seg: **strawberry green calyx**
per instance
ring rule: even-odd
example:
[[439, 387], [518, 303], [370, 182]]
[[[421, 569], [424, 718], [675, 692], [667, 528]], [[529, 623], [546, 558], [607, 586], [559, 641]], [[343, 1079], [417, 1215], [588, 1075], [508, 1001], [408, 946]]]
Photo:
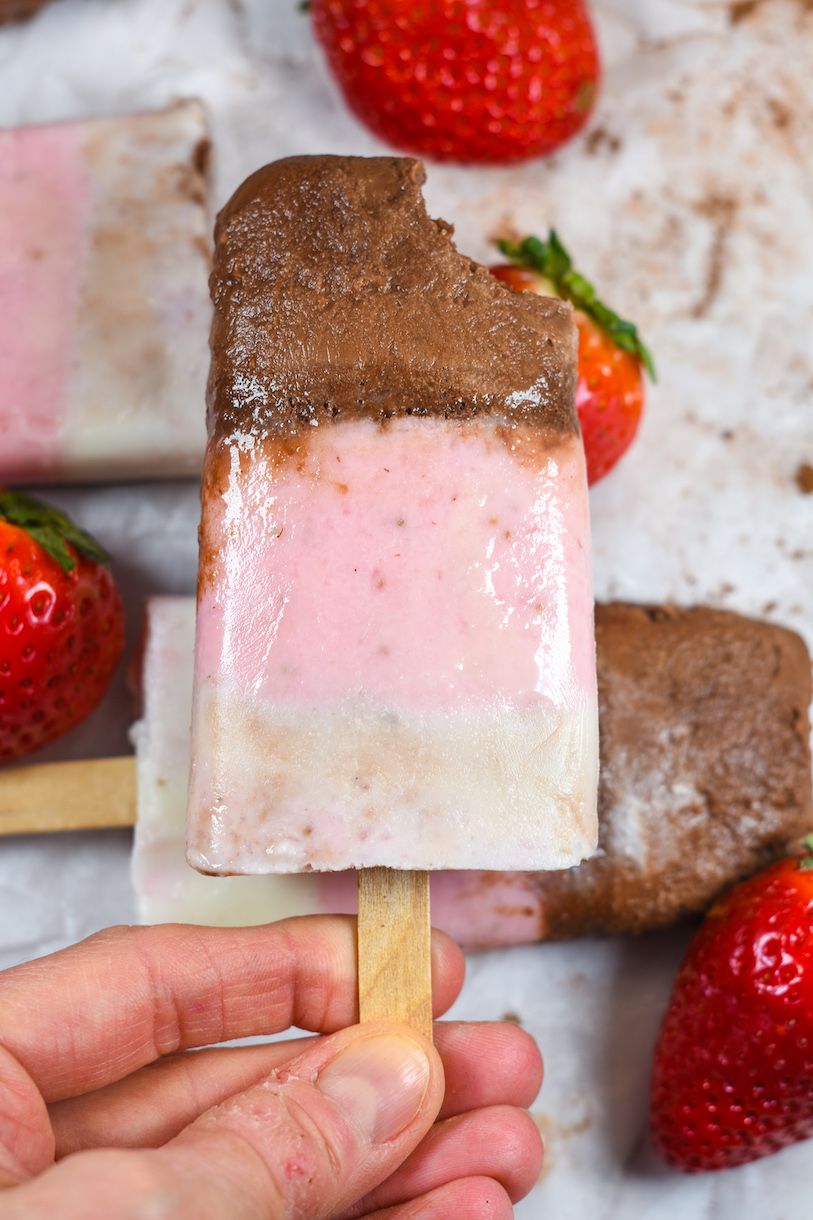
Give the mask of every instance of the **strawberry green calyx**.
[[809, 833], [803, 840], [802, 844], [804, 853], [798, 861], [798, 868], [803, 871], [813, 871], [813, 833]]
[[643, 364], [652, 381], [656, 381], [656, 372], [651, 355], [639, 336], [636, 325], [623, 319], [599, 300], [592, 284], [575, 270], [570, 256], [554, 230], [550, 229], [547, 243], [532, 235], [519, 243], [503, 240], [496, 242], [500, 251], [513, 262], [536, 272], [549, 281], [555, 294], [567, 300], [589, 317], [610, 336], [616, 346], [638, 358]]
[[55, 560], [66, 573], [76, 568], [76, 561], [68, 548], [68, 543], [81, 555], [104, 566], [110, 566], [110, 556], [90, 535], [76, 526], [64, 512], [23, 492], [0, 488], [0, 520], [23, 529], [32, 538]]

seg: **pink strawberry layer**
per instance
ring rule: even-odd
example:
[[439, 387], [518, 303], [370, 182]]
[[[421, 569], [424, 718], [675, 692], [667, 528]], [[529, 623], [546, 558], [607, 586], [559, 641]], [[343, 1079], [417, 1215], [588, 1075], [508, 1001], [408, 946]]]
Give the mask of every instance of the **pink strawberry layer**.
[[583, 457], [578, 438], [486, 420], [466, 423], [408, 416], [382, 427], [368, 420], [316, 428], [295, 448], [246, 438], [223, 457], [204, 507], [204, 564], [198, 613], [189, 834], [190, 861], [204, 871], [225, 873], [326, 870], [382, 864], [405, 868], [566, 868], [594, 849], [597, 723], [588, 512]]
[[0, 415], [0, 447], [3, 471], [10, 475], [21, 469], [30, 477], [58, 466], [62, 455], [67, 388], [70, 374], [76, 314], [85, 249], [85, 229], [90, 202], [90, 188], [83, 162], [81, 127], [73, 124], [0, 132], [0, 322], [3, 334], [0, 344], [0, 384], [4, 403]]

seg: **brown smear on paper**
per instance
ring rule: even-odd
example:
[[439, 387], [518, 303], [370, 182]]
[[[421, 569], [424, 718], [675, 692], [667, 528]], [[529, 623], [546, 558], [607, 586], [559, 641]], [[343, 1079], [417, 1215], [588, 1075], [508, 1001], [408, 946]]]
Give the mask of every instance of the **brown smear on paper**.
[[795, 473], [795, 482], [800, 492], [805, 495], [813, 494], [813, 465], [807, 462], [803, 462], [799, 464]]
[[729, 233], [737, 210], [737, 201], [729, 197], [710, 195], [695, 206], [698, 212], [712, 221], [713, 229], [707, 264], [705, 287], [702, 296], [692, 309], [691, 316], [696, 319], [706, 316], [721, 290], [726, 260]]
[[531, 1116], [541, 1135], [544, 1147], [544, 1160], [537, 1184], [545, 1180], [556, 1165], [555, 1149], [561, 1142], [583, 1133], [591, 1127], [593, 1119], [591, 1111], [587, 1108], [583, 1118], [573, 1123], [564, 1124], [548, 1113], [541, 1111], [531, 1111]]

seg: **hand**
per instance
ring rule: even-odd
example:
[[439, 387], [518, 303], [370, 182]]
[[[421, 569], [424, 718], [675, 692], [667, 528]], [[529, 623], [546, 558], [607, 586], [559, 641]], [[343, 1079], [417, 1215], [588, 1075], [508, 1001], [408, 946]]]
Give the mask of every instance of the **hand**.
[[[515, 1107], [530, 1105], [541, 1082], [541, 1061], [533, 1040], [516, 1027], [498, 1024], [437, 1024], [435, 1047], [405, 1026], [349, 1026], [356, 1018], [355, 920], [343, 917], [306, 917], [259, 928], [217, 929], [174, 926], [111, 929], [61, 952], [0, 974], [0, 1176], [6, 1220], [289, 1220], [345, 1220], [361, 1216], [383, 1220], [508, 1220], [512, 1203], [530, 1190], [541, 1165], [541, 1142], [531, 1119]], [[433, 932], [434, 1013], [445, 1012], [460, 991], [464, 970], [461, 952], [443, 933]], [[212, 1043], [284, 1030], [294, 1024], [323, 1036], [249, 1047], [217, 1048]]]

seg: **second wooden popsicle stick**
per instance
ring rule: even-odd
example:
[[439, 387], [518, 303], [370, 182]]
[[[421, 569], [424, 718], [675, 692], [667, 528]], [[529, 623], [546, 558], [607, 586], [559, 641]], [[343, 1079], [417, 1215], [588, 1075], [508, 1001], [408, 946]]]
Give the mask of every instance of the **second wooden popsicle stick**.
[[432, 1039], [431, 936], [428, 872], [382, 868], [359, 869], [358, 878], [359, 915], [358, 919], [359, 1009], [361, 1022], [386, 1021], [402, 1021]]
[[136, 819], [136, 768], [134, 756], [38, 764], [0, 769], [0, 835], [53, 832], [72, 830], [132, 826]]

